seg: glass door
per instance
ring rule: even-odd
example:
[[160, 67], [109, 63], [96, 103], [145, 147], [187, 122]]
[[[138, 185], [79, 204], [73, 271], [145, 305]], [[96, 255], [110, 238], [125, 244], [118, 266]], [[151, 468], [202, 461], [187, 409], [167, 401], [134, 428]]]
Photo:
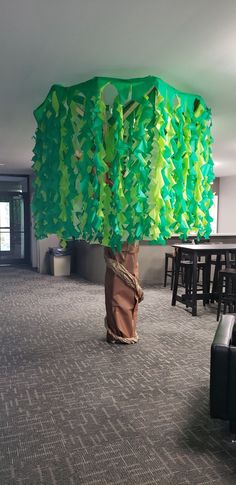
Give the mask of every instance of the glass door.
[[0, 264], [21, 263], [30, 263], [30, 216], [29, 193], [29, 185], [28, 176], [0, 175]]
[[28, 258], [27, 249], [27, 232], [25, 227], [26, 213], [25, 195], [22, 193], [2, 193], [0, 195], [0, 263], [8, 263], [27, 262]]
[[10, 202], [8, 201], [0, 201], [0, 250], [1, 254], [9, 255], [11, 250], [10, 235]]

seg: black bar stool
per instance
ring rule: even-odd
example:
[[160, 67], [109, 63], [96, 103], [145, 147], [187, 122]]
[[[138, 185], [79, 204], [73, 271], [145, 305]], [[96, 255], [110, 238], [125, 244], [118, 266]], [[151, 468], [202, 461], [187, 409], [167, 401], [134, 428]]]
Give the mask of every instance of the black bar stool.
[[219, 271], [219, 282], [218, 286], [219, 290], [219, 294], [217, 314], [217, 320], [218, 322], [221, 310], [221, 306], [223, 303], [223, 313], [226, 314], [227, 305], [229, 308], [229, 312], [236, 312], [236, 268], [226, 268], [226, 269]]
[[[185, 259], [183, 254], [183, 258], [180, 263], [180, 272], [181, 282], [182, 283], [178, 282], [178, 286], [184, 287], [186, 295], [191, 293], [192, 289], [193, 273], [193, 263], [190, 259]], [[167, 284], [167, 278], [171, 278], [171, 291], [173, 287], [173, 283], [175, 268], [175, 255], [172, 253], [165, 253], [165, 266], [164, 285], [165, 288]], [[197, 284], [197, 288], [202, 288], [204, 293], [207, 293], [207, 262], [198, 261], [197, 265], [198, 267]], [[207, 300], [203, 300], [203, 305], [205, 306]], [[171, 266], [169, 269], [169, 260], [171, 260]], [[199, 277], [201, 272], [201, 278]]]
[[[164, 287], [166, 287], [167, 283], [167, 278], [171, 278], [171, 291], [173, 287], [174, 270], [175, 264], [175, 255], [172, 253], [165, 253], [165, 264], [164, 283]], [[169, 268], [169, 258], [171, 261], [171, 268]]]
[[[214, 268], [214, 274], [213, 278], [214, 279], [209, 282], [212, 283], [212, 293], [218, 294], [219, 292], [219, 272], [224, 270], [227, 268], [232, 268], [236, 269], [236, 263], [235, 256], [233, 253], [230, 257], [227, 264], [226, 258], [226, 254], [222, 254], [217, 256], [216, 259], [211, 259], [211, 264]], [[215, 299], [216, 298], [212, 297], [210, 302], [214, 303]]]
[[[207, 262], [199, 261], [197, 263], [197, 290], [202, 288], [203, 293], [207, 294], [208, 292], [208, 267]], [[186, 261], [181, 261], [180, 265], [183, 269], [184, 267], [185, 281], [185, 289], [186, 295], [191, 294], [192, 290], [193, 278], [193, 263], [190, 259]], [[205, 306], [207, 302], [207, 298], [203, 299], [203, 305]], [[186, 304], [187, 308], [190, 305]]]
[[[175, 257], [174, 253], [165, 253], [165, 264], [164, 283], [164, 287], [166, 287], [167, 283], [167, 278], [171, 278], [171, 291], [173, 288], [173, 283], [175, 268]], [[189, 273], [188, 264], [191, 262], [188, 260], [183, 260], [182, 262], [181, 260], [181, 265], [180, 269], [181, 279], [182, 283], [179, 285], [184, 287], [188, 286]], [[171, 261], [171, 265], [169, 268], [169, 258]]]
[[[164, 287], [166, 287], [167, 283], [167, 278], [171, 278], [171, 291], [173, 288], [173, 283], [175, 267], [175, 255], [174, 253], [166, 252], [165, 255], [165, 262], [164, 283]], [[180, 270], [181, 274], [182, 284], [181, 286], [185, 286], [185, 274], [186, 272], [186, 276], [188, 279], [188, 269], [185, 271], [185, 267], [183, 265]], [[190, 242], [191, 242], [196, 238], [192, 237], [188, 237], [186, 241], [182, 240], [183, 243]], [[169, 258], [171, 261], [171, 266], [169, 269]]]
[[[188, 259], [183, 259], [180, 263], [180, 269], [181, 283], [178, 283], [179, 286], [184, 286], [186, 293], [189, 293], [191, 291], [192, 273], [192, 262]], [[165, 253], [165, 266], [164, 285], [165, 288], [167, 284], [167, 278], [171, 279], [170, 289], [173, 290], [173, 285], [175, 269], [175, 255], [172, 253]], [[198, 286], [203, 287], [205, 282], [205, 274], [204, 272], [206, 264], [205, 262], [198, 261], [198, 275], [197, 279], [198, 283]], [[199, 282], [199, 276], [202, 269], [202, 283]], [[171, 267], [169, 267], [169, 258], [171, 261]]]

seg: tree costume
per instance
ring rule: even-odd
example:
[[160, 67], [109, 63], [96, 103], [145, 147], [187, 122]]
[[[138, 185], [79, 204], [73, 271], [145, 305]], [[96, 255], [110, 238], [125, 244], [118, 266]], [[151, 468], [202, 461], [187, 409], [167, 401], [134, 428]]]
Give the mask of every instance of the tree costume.
[[105, 297], [106, 309], [105, 326], [107, 330], [107, 339], [109, 342], [126, 343], [136, 343], [138, 339], [136, 328], [138, 308], [138, 303], [142, 301], [143, 297], [143, 291], [138, 282], [138, 254], [139, 246], [137, 243], [133, 244], [124, 243], [121, 252], [115, 253], [109, 248], [105, 248], [104, 253], [107, 268], [105, 278]]
[[[104, 245], [106, 257], [126, 264], [132, 276], [136, 275], [136, 266], [131, 268], [129, 259], [135, 258], [126, 250], [140, 240], [148, 240], [153, 244], [163, 244], [171, 234], [178, 233], [181, 239], [185, 239], [190, 231], [195, 231], [199, 237], [209, 237], [211, 230], [209, 210], [213, 202], [211, 184], [214, 178], [211, 154], [211, 112], [201, 97], [179, 92], [155, 76], [125, 80], [109, 78], [96, 78], [68, 88], [54, 85], [43, 103], [34, 112], [37, 123], [33, 170], [35, 174], [33, 208], [36, 237], [43, 238], [52, 233], [66, 241], [72, 237]], [[117, 301], [118, 294], [111, 294], [111, 286], [116, 293], [118, 277], [122, 286], [121, 293], [132, 291], [129, 286], [123, 287], [123, 280], [114, 273], [112, 286], [110, 266], [107, 271], [106, 304], [110, 327], [114, 329], [114, 313], [108, 300]], [[122, 331], [119, 322], [116, 328], [118, 337], [135, 339], [135, 331]], [[130, 320], [135, 321], [137, 309], [134, 304]], [[129, 298], [121, 304], [118, 308], [125, 307]]]

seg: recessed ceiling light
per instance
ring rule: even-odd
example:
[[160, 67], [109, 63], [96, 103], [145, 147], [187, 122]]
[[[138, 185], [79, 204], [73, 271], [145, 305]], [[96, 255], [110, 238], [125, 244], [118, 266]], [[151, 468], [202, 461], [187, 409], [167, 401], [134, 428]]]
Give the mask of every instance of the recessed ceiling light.
[[4, 163], [0, 163], [0, 166], [4, 166], [6, 164]]

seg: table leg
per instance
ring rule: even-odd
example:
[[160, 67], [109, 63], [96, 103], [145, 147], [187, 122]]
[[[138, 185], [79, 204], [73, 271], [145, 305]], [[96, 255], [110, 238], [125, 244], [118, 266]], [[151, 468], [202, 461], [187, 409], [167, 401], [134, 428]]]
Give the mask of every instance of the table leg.
[[181, 255], [181, 249], [179, 248], [176, 249], [175, 265], [174, 280], [172, 298], [172, 306], [175, 306], [176, 304], [176, 300], [178, 285], [180, 269]]
[[221, 308], [222, 295], [223, 289], [223, 278], [222, 274], [220, 274], [219, 279], [219, 297], [218, 301], [217, 316], [217, 321], [219, 320]]
[[229, 268], [230, 266], [229, 251], [226, 251], [225, 255], [226, 261], [226, 268]]
[[198, 269], [197, 264], [197, 253], [194, 253], [193, 256], [193, 276], [192, 295], [192, 316], [196, 316], [197, 314], [197, 273]]
[[[218, 293], [218, 284], [219, 272], [221, 268], [221, 254], [217, 254], [216, 259], [215, 269], [214, 274], [213, 281], [212, 292], [213, 294]], [[215, 300], [214, 295], [211, 299], [211, 301], [213, 304]]]
[[[206, 256], [206, 266], [207, 264], [206, 271], [206, 283], [205, 287], [206, 289], [206, 293], [210, 294], [210, 289], [211, 271], [211, 256], [210, 254]], [[209, 304], [209, 299], [206, 299], [205, 302], [207, 304]]]

